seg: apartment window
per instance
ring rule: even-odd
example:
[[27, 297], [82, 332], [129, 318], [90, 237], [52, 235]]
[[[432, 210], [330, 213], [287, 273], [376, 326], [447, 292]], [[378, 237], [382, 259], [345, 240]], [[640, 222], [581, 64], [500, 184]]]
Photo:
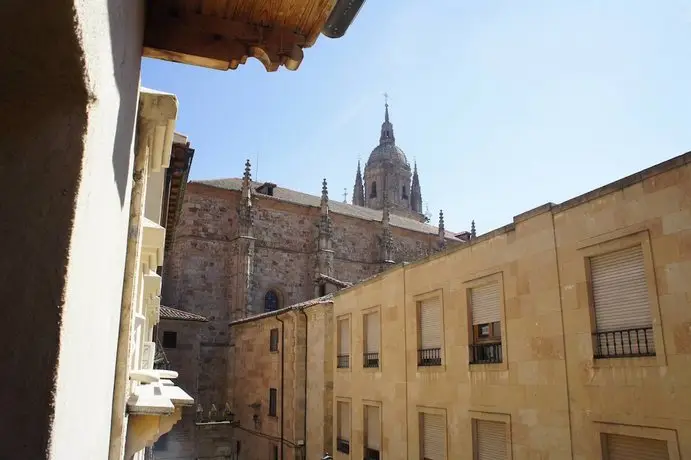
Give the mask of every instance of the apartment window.
[[274, 352], [278, 351], [279, 332], [277, 328], [274, 328], [270, 330], [270, 352]]
[[271, 388], [269, 394], [269, 416], [277, 416], [277, 391], [275, 388]]
[[655, 348], [652, 321], [642, 247], [638, 246], [596, 256], [590, 258], [590, 269], [593, 305], [595, 314], [596, 329], [594, 335], [594, 350], [595, 358], [613, 358], [643, 356], [655, 356]]
[[418, 360], [418, 366], [440, 366], [442, 362], [441, 354], [442, 336], [441, 311], [441, 297], [429, 298], [418, 303], [419, 333]]
[[506, 424], [502, 422], [476, 419], [473, 424], [474, 432], [474, 440], [475, 458], [478, 460], [503, 460], [507, 459], [507, 435]]
[[163, 331], [162, 344], [163, 348], [176, 348], [177, 344], [177, 332], [173, 331]]
[[496, 281], [486, 285], [470, 288], [470, 297], [472, 321], [472, 334], [473, 340], [470, 346], [470, 364], [502, 363], [501, 322], [501, 295], [499, 282]]
[[380, 460], [381, 456], [381, 430], [380, 409], [378, 406], [368, 405], [364, 405], [364, 425], [365, 429], [364, 450], [364, 460]]
[[379, 368], [380, 364], [380, 325], [379, 312], [377, 311], [363, 315], [364, 334], [365, 344], [364, 342], [363, 367], [368, 368]]
[[610, 460], [652, 459], [659, 460], [669, 460], [669, 449], [666, 441], [662, 440], [638, 437], [613, 434], [604, 434], [603, 445], [604, 457]]
[[420, 429], [421, 437], [420, 448], [422, 460], [446, 460], [446, 435], [445, 418], [442, 414], [420, 413]]
[[337, 451], [344, 453], [349, 454], [350, 450], [350, 403], [342, 401], [337, 401], [337, 445], [336, 447]]
[[342, 318], [338, 320], [338, 340], [337, 363], [338, 368], [350, 368], [350, 323], [349, 318]]
[[277, 445], [273, 445], [271, 446], [272, 452], [271, 456], [272, 460], [279, 460], [279, 448]]

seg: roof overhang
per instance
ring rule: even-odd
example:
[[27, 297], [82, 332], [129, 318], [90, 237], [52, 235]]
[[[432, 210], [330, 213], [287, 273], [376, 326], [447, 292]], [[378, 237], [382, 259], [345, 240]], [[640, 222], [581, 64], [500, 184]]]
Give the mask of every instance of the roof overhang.
[[303, 49], [312, 46], [322, 32], [333, 39], [343, 36], [366, 0], [274, 0], [269, 6], [265, 0], [218, 0], [211, 2], [199, 0], [147, 0], [147, 9], [143, 56], [223, 70], [236, 69], [250, 57], [258, 59], [268, 71], [276, 71], [281, 65], [290, 70], [297, 70], [303, 59]]

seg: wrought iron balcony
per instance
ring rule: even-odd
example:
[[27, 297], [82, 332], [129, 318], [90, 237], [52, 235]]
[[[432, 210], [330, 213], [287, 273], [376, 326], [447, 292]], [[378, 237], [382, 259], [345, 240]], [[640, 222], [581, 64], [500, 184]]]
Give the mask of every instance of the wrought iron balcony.
[[379, 366], [379, 353], [364, 353], [363, 356], [363, 367], [366, 368], [378, 368]]
[[380, 460], [380, 454], [379, 450], [372, 449], [368, 448], [365, 448], [364, 456], [364, 460]]
[[490, 342], [488, 343], [484, 343], [470, 344], [469, 348], [470, 354], [469, 360], [470, 364], [482, 364], [501, 363], [503, 359], [502, 354], [502, 346], [501, 342]]
[[442, 364], [441, 353], [441, 348], [429, 348], [427, 349], [418, 349], [418, 366], [439, 366]]
[[632, 357], [655, 356], [655, 349], [654, 336], [652, 327], [644, 327], [640, 328], [625, 329], [612, 331], [600, 331], [593, 334], [594, 344], [594, 358], [617, 358]]
[[349, 355], [337, 355], [337, 367], [340, 368], [349, 368]]
[[350, 447], [349, 440], [344, 439], [340, 438], [337, 438], [337, 451], [347, 454], [349, 454], [350, 450]]

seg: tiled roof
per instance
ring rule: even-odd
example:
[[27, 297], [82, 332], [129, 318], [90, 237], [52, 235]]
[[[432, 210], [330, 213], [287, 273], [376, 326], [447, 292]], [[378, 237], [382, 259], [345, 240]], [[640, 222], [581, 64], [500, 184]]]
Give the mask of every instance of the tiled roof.
[[333, 294], [327, 294], [327, 295], [305, 301], [286, 307], [273, 311], [262, 313], [230, 322], [230, 326], [242, 324], [257, 320], [280, 315], [281, 314], [293, 310], [299, 310], [308, 307], [320, 304], [328, 304], [332, 303]]
[[205, 317], [170, 307], [161, 305], [160, 308], [160, 319], [170, 320], [193, 321], [205, 322], [208, 321]]
[[[382, 211], [354, 205], [337, 201], [329, 200], [329, 210], [334, 213], [366, 220], [380, 222], [382, 218]], [[273, 191], [273, 196], [265, 195], [258, 195], [263, 198], [280, 200], [306, 206], [320, 207], [322, 197], [276, 186]], [[438, 234], [438, 228], [428, 224], [391, 213], [390, 222], [392, 226], [428, 234]], [[228, 190], [241, 191], [242, 178], [223, 179], [194, 181], [190, 182]], [[457, 240], [454, 232], [446, 231], [445, 234], [447, 239]], [[254, 189], [263, 183], [252, 182], [252, 188]]]
[[324, 274], [319, 274], [319, 276], [317, 276], [316, 281], [320, 281], [322, 280], [330, 283], [338, 287], [343, 288], [352, 286], [352, 283], [342, 281]]

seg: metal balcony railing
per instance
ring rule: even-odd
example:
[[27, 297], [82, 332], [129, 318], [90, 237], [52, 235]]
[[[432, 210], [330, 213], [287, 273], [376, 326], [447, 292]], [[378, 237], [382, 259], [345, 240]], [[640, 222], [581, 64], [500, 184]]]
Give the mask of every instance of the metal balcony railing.
[[490, 342], [488, 343], [484, 343], [470, 344], [469, 349], [470, 355], [469, 360], [470, 364], [482, 364], [501, 363], [503, 359], [502, 354], [502, 346], [501, 342]]
[[594, 358], [617, 358], [630, 357], [655, 356], [655, 347], [653, 330], [651, 326], [646, 327], [608, 331], [599, 331], [593, 334], [594, 348]]
[[378, 368], [379, 366], [379, 353], [364, 353], [363, 356], [363, 367], [366, 368]]
[[350, 447], [349, 440], [344, 439], [340, 438], [337, 438], [337, 451], [347, 454], [349, 454], [350, 450]]
[[337, 367], [340, 368], [349, 368], [349, 355], [337, 355]]
[[377, 450], [369, 448], [365, 448], [364, 456], [364, 460], [381, 460], [380, 454], [379, 450]]
[[441, 348], [429, 348], [427, 349], [418, 349], [418, 366], [439, 366], [442, 364], [441, 353]]

